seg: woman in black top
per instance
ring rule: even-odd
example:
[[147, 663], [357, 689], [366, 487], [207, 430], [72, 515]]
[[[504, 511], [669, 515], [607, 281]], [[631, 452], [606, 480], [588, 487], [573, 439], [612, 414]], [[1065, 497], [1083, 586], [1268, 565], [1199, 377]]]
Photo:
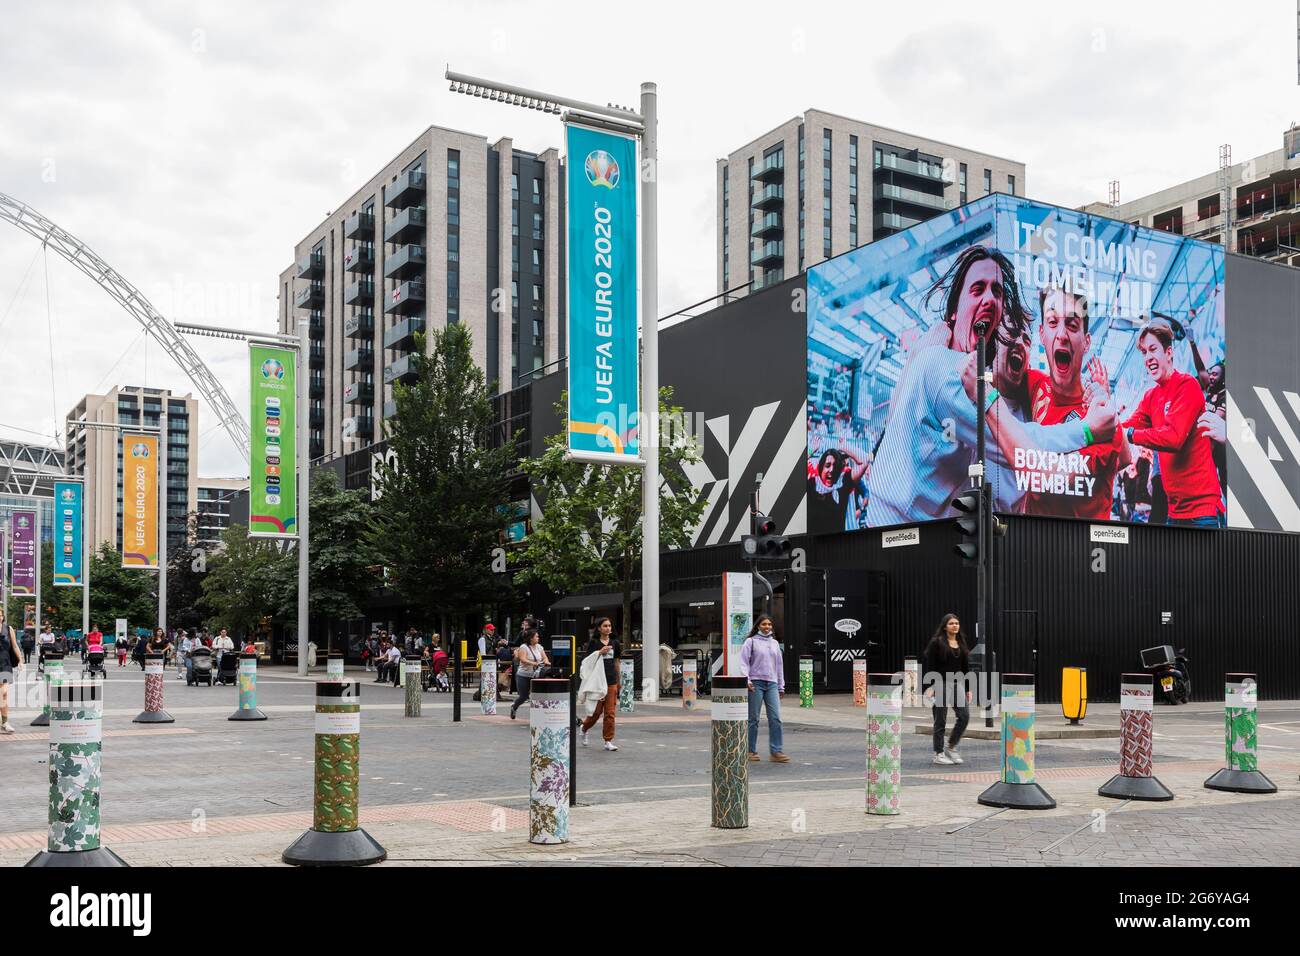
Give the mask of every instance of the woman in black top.
[[[966, 684], [969, 667], [969, 651], [956, 614], [947, 613], [925, 649], [922, 665], [927, 697], [933, 694], [933, 733], [934, 763], [944, 765], [960, 764], [964, 762], [957, 749], [961, 737], [969, 722], [969, 704], [972, 695]], [[947, 711], [950, 706], [955, 710], [956, 720], [948, 745], [944, 748], [944, 736]]]
[[13, 628], [8, 625], [3, 606], [0, 608], [0, 733], [11, 734], [15, 732], [8, 718], [8, 699], [9, 685], [13, 679], [13, 671], [24, 667], [24, 658]]
[[618, 698], [619, 664], [618, 660], [621, 655], [621, 643], [612, 636], [612, 621], [607, 616], [597, 619], [595, 632], [584, 651], [584, 658], [594, 653], [600, 653], [603, 657], [603, 663], [607, 685], [607, 696], [598, 703], [593, 713], [582, 722], [580, 740], [585, 747], [588, 742], [588, 732], [603, 715], [602, 733], [605, 751], [616, 751], [620, 749], [614, 744], [615, 730], [615, 714]]

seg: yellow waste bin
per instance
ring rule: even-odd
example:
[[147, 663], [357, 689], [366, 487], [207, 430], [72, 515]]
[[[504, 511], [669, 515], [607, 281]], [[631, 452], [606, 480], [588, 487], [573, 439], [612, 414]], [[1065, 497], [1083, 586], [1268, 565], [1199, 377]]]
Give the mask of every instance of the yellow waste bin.
[[1065, 667], [1062, 673], [1062, 691], [1061, 696], [1063, 716], [1072, 723], [1077, 723], [1086, 717], [1087, 699], [1087, 686], [1086, 667]]

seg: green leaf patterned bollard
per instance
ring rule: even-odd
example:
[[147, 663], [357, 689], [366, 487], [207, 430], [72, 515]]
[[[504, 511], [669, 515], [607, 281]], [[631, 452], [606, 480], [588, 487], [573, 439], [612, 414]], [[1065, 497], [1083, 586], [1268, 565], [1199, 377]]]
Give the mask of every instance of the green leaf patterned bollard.
[[747, 678], [719, 676], [712, 681], [711, 724], [711, 749], [712, 767], [711, 790], [711, 827], [727, 829], [748, 827], [748, 762], [747, 745], [748, 705]]
[[569, 841], [570, 755], [570, 738], [572, 723], [568, 679], [538, 678], [531, 682], [529, 703], [530, 756], [529, 842], [537, 844], [563, 844]]
[[1226, 767], [1212, 775], [1204, 784], [1204, 788], [1232, 792], [1273, 793], [1278, 789], [1259, 769], [1257, 751], [1257, 708], [1258, 686], [1255, 673], [1231, 673], [1226, 675], [1224, 718]]
[[635, 661], [630, 657], [620, 658], [619, 670], [618, 713], [633, 713], [635, 704]]
[[866, 783], [866, 812], [875, 815], [891, 815], [900, 813], [902, 728], [902, 702], [903, 688], [898, 674], [870, 674], [866, 677], [867, 737]]
[[810, 708], [814, 707], [813, 698], [813, 684], [814, 676], [812, 656], [801, 656], [799, 660], [799, 695], [801, 708]]

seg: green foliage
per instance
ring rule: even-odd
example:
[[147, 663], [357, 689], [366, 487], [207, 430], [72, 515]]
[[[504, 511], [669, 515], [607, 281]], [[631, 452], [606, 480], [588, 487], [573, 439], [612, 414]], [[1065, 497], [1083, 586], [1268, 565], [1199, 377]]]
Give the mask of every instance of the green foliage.
[[207, 560], [207, 573], [203, 576], [201, 606], [210, 612], [207, 622], [210, 629], [228, 628], [233, 635], [241, 638], [252, 633], [264, 618], [271, 616], [277, 608], [276, 593], [282, 593], [287, 578], [296, 564], [296, 555], [289, 551], [281, 552], [272, 540], [249, 538], [247, 526], [233, 525], [222, 531], [220, 548]]
[[513, 437], [492, 448], [491, 431], [494, 419], [490, 392], [481, 369], [473, 362], [470, 333], [463, 324], [432, 331], [428, 351], [421, 335], [411, 362], [417, 378], [410, 386], [398, 382], [394, 389], [396, 415], [384, 424], [389, 447], [396, 455], [396, 466], [384, 462], [379, 481], [381, 496], [376, 503], [368, 537], [377, 559], [387, 567], [389, 584], [431, 621], [443, 614], [462, 615], [485, 608], [503, 597], [503, 583], [492, 571], [492, 550], [498, 546], [510, 519], [504, 507], [509, 501], [508, 477], [516, 459]]
[[[642, 471], [637, 467], [589, 464], [567, 459], [567, 393], [556, 406], [563, 427], [559, 433], [547, 438], [547, 450], [539, 457], [525, 461], [523, 468], [532, 481], [533, 490], [543, 505], [543, 514], [517, 556], [520, 563], [517, 580], [539, 580], [555, 591], [573, 591], [592, 584], [617, 583], [622, 589], [624, 630], [630, 630], [632, 590], [640, 572], [642, 537]], [[660, 541], [663, 548], [689, 548], [691, 532], [702, 516], [706, 501], [688, 479], [682, 467], [699, 462], [699, 450], [686, 428], [663, 435], [659, 446], [660, 490]], [[660, 422], [684, 422], [683, 408], [672, 405], [672, 387], [662, 387], [659, 397]]]
[[[197, 628], [204, 622], [200, 603], [202, 596], [202, 581], [206, 573], [207, 550], [195, 542], [183, 547], [169, 547], [168, 560], [167, 595], [168, 627]], [[193, 511], [187, 517], [187, 539], [193, 542], [197, 535], [198, 513]]]

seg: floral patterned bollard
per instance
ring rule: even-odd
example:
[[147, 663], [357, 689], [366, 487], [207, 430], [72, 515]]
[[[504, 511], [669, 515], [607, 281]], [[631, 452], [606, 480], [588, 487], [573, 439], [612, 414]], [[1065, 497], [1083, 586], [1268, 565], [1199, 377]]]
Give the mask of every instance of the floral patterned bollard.
[[901, 790], [902, 701], [903, 689], [897, 674], [866, 674], [866, 701], [868, 725], [866, 771], [866, 813], [878, 815], [892, 815], [901, 812], [899, 797]]
[[529, 842], [537, 844], [564, 844], [569, 840], [570, 736], [571, 732], [570, 683], [567, 679], [541, 678], [532, 680], [530, 691], [530, 775]]
[[419, 717], [421, 713], [421, 663], [420, 658], [412, 656], [407, 658], [404, 679], [404, 717]]
[[345, 677], [345, 661], [342, 652], [336, 651], [330, 651], [327, 658], [327, 679], [335, 681], [342, 681]]
[[48, 848], [27, 863], [34, 867], [126, 867], [126, 863], [110, 850], [101, 846], [101, 767], [103, 702], [104, 684], [101, 677], [74, 681], [62, 681], [51, 688], [48, 768], [49, 766]]
[[136, 723], [174, 723], [174, 718], [163, 709], [164, 679], [164, 655], [160, 653], [145, 653], [144, 710], [132, 721]]
[[682, 699], [684, 709], [691, 710], [695, 708], [697, 702], [698, 686], [697, 668], [698, 664], [697, 659], [693, 657], [687, 657], [682, 660]]
[[313, 817], [313, 825], [282, 853], [282, 860], [289, 865], [325, 866], [362, 865], [381, 862], [387, 858], [386, 850], [359, 827], [360, 687], [355, 680], [316, 682]]
[[1035, 686], [1033, 674], [1003, 674], [1001, 681], [1002, 734], [1002, 780], [986, 789], [978, 798], [978, 803], [987, 806], [1023, 809], [1053, 809], [1057, 803], [1035, 780], [1034, 760]]
[[1258, 769], [1257, 744], [1257, 705], [1258, 687], [1255, 673], [1228, 673], [1225, 679], [1225, 744], [1226, 766], [1205, 781], [1204, 788], [1232, 792], [1273, 793], [1277, 791], [1276, 785]]
[[853, 703], [855, 707], [867, 707], [867, 661], [864, 657], [852, 660], [852, 677]]
[[227, 719], [233, 721], [266, 721], [267, 717], [257, 706], [257, 655], [253, 653], [240, 653], [239, 658], [238, 687], [238, 709]]
[[620, 660], [619, 670], [618, 713], [630, 713], [634, 712], [635, 690], [635, 661], [630, 657], [625, 657]]
[[480, 674], [480, 697], [482, 713], [486, 715], [495, 715], [497, 711], [497, 695], [498, 675], [496, 658], [486, 657], [481, 661]]
[[1099, 795], [1119, 799], [1132, 799], [1150, 801], [1172, 800], [1175, 796], [1153, 774], [1153, 724], [1154, 678], [1150, 673], [1126, 673], [1121, 675], [1120, 702], [1120, 727], [1121, 731], [1120, 772], [1098, 790]]
[[814, 704], [814, 661], [812, 656], [801, 656], [799, 660], [798, 669], [800, 708], [812, 708]]
[[712, 731], [711, 825], [716, 828], [731, 829], [748, 827], [748, 764], [747, 743], [748, 709], [747, 678], [719, 676], [712, 681], [711, 725]]

